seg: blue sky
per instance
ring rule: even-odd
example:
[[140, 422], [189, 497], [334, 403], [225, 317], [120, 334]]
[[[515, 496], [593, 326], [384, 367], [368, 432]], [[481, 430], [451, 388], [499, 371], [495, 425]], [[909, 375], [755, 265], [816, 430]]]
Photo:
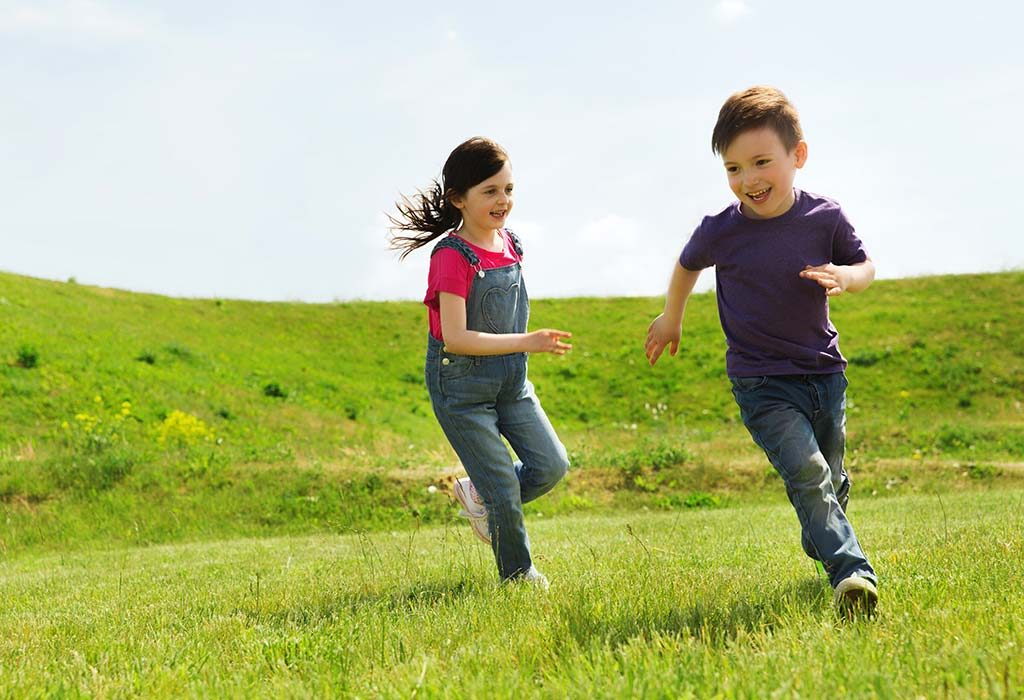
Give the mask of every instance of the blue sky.
[[400, 193], [428, 185], [455, 144], [472, 135], [490, 135], [510, 151], [518, 194], [510, 223], [527, 245], [527, 275], [533, 296], [661, 294], [678, 251], [702, 215], [719, 210], [731, 200], [720, 161], [710, 152], [710, 133], [721, 102], [734, 91], [762, 82], [782, 88], [799, 108], [810, 153], [796, 185], [840, 200], [877, 263], [880, 277], [1024, 268], [1024, 233], [1012, 209], [1024, 161], [1018, 125], [1024, 106], [1024, 56], [1018, 36], [1024, 13], [1017, 2], [933, 3], [862, 2], [855, 4], [744, 0], [617, 4], [604, 11], [592, 3], [479, 3], [469, 9], [422, 3], [8, 1], [0, 0], [0, 227], [3, 243], [0, 270], [173, 295], [311, 301], [420, 298], [425, 285], [426, 251], [400, 262], [386, 247], [386, 213]]

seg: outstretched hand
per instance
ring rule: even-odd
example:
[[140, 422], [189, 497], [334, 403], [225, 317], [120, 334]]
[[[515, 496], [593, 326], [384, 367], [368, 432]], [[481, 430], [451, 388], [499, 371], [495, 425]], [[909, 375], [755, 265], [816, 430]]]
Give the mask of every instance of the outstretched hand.
[[669, 346], [670, 356], [676, 356], [681, 336], [681, 323], [672, 322], [666, 319], [663, 313], [653, 320], [649, 327], [644, 346], [646, 356], [651, 366], [655, 364], [664, 351], [665, 347]]
[[849, 271], [847, 267], [829, 263], [824, 265], [816, 266], [807, 265], [799, 274], [801, 278], [813, 280], [826, 290], [826, 296], [837, 296], [846, 291], [850, 283]]
[[571, 345], [564, 342], [560, 339], [567, 338], [571, 338], [572, 334], [569, 332], [553, 329], [541, 329], [527, 334], [527, 346], [526, 351], [531, 353], [546, 352], [552, 353], [558, 355], [563, 355], [567, 352], [572, 349]]

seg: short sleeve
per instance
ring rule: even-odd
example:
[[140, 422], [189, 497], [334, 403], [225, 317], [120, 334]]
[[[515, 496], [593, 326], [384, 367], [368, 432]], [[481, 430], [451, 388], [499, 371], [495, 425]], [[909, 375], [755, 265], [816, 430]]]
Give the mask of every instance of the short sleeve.
[[427, 294], [423, 302], [431, 306], [439, 305], [438, 294], [442, 292], [452, 293], [463, 298], [468, 298], [470, 266], [463, 255], [456, 250], [449, 248], [442, 248], [431, 257], [428, 275]]
[[703, 221], [694, 231], [684, 248], [679, 259], [680, 265], [688, 270], [699, 271], [715, 264], [712, 254], [709, 238], [706, 232]]
[[833, 236], [832, 249], [832, 263], [838, 265], [852, 265], [864, 262], [868, 257], [862, 241], [856, 236], [854, 228], [847, 218], [844, 212], [840, 209], [838, 218]]

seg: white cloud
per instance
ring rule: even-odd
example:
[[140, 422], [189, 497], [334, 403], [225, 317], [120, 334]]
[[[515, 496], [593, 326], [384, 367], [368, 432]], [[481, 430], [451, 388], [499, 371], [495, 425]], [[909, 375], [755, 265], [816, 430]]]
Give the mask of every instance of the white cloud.
[[154, 28], [152, 22], [135, 15], [125, 14], [93, 0], [65, 0], [64, 2], [46, 3], [6, 3], [0, 4], [0, 33], [57, 35], [75, 38], [83, 38], [113, 41], [132, 41], [144, 39], [150, 36]]
[[579, 243], [590, 246], [602, 246], [605, 251], [612, 250], [620, 250], [625, 252], [633, 249], [635, 245], [640, 243], [640, 227], [638, 222], [615, 214], [610, 214], [598, 220], [590, 222], [584, 225], [577, 235], [577, 239]]
[[589, 295], [613, 295], [617, 296], [654, 295], [663, 293], [671, 267], [673, 252], [652, 241], [651, 234], [640, 220], [611, 213], [583, 223], [577, 227], [568, 222], [550, 227], [519, 221], [512, 227], [522, 237], [527, 248], [528, 285], [532, 295], [539, 297]]
[[716, 19], [724, 23], [732, 23], [750, 14], [751, 10], [750, 6], [743, 0], [719, 0], [713, 9], [713, 13]]

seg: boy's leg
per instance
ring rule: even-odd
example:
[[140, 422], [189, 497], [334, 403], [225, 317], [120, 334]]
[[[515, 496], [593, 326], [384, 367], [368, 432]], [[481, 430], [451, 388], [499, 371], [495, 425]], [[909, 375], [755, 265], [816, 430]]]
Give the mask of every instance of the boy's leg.
[[821, 376], [815, 383], [821, 405], [821, 409], [813, 421], [814, 433], [820, 449], [831, 470], [832, 483], [841, 507], [847, 511], [851, 483], [848, 473], [844, 467], [846, 432], [846, 400], [845, 393], [848, 383], [844, 374], [840, 372]]
[[813, 431], [812, 418], [820, 409], [815, 391], [810, 383], [802, 377], [733, 378], [733, 392], [741, 411], [744, 422], [755, 441], [764, 451], [786, 484], [787, 493], [801, 523], [802, 537], [824, 565], [833, 585], [855, 573], [875, 583], [876, 577], [861, 548], [840, 504], [832, 483], [832, 469], [821, 452]]
[[527, 380], [522, 383], [518, 391], [498, 403], [498, 427], [521, 460], [516, 462], [517, 473], [519, 478], [521, 501], [526, 503], [550, 491], [566, 473], [569, 463], [566, 449], [558, 438], [535, 393], [532, 383]]
[[[812, 418], [813, 431], [820, 450], [830, 469], [832, 485], [841, 509], [847, 514], [851, 482], [844, 465], [846, 433], [845, 392], [847, 381], [842, 372], [815, 377], [813, 387], [821, 408]], [[812, 559], [817, 559], [816, 552], [806, 533], [802, 538], [803, 549]]]

